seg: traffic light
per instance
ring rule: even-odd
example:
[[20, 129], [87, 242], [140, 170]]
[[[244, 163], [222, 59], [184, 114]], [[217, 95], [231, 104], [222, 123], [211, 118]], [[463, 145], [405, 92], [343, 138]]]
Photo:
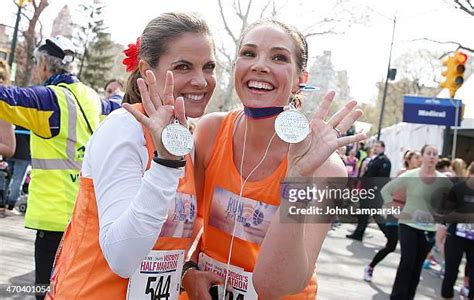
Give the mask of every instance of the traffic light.
[[446, 78], [440, 85], [440, 87], [449, 89], [451, 98], [452, 96], [453, 98], [456, 92], [462, 85], [464, 81], [463, 77], [465, 69], [465, 64], [468, 58], [467, 55], [457, 50], [454, 54], [449, 56], [442, 61], [444, 68], [442, 75]]

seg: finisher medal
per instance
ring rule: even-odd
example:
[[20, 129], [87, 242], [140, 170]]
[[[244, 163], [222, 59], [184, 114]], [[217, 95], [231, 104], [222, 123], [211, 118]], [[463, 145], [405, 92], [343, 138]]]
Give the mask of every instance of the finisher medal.
[[176, 119], [174, 122], [168, 125], [163, 129], [162, 136], [162, 142], [166, 150], [171, 154], [177, 156], [183, 156], [191, 152], [193, 148], [194, 143], [193, 138], [189, 130], [178, 122]]
[[310, 132], [309, 127], [309, 123], [307, 119], [301, 112], [297, 111], [295, 107], [290, 103], [290, 109], [282, 112], [278, 116], [275, 121], [275, 130], [278, 136], [284, 141], [291, 144], [295, 144], [303, 141]]

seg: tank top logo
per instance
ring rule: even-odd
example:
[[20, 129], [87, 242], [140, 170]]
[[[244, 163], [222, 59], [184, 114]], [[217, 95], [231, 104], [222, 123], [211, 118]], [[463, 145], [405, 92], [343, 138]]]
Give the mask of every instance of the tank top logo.
[[177, 194], [174, 202], [171, 203], [168, 212], [168, 217], [165, 223], [162, 228], [160, 235], [160, 237], [166, 237], [191, 238], [197, 211], [196, 202], [195, 196], [183, 193], [177, 192]]
[[246, 241], [254, 243], [261, 244], [266, 233], [271, 220], [277, 210], [277, 206], [268, 204], [252, 199], [243, 197], [239, 201], [239, 195], [233, 193], [224, 189], [217, 187], [214, 191], [209, 217], [209, 225], [213, 226], [222, 231], [231, 235], [233, 231], [234, 221], [237, 222], [236, 227], [235, 236]]

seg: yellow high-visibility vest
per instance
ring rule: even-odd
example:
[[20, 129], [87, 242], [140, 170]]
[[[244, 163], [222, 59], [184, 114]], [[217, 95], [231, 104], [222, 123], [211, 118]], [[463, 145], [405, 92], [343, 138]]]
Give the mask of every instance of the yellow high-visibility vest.
[[99, 125], [100, 108], [98, 104], [100, 100], [96, 92], [80, 82], [69, 84], [49, 85], [56, 95], [60, 110], [60, 130], [58, 135], [46, 139], [32, 134], [30, 140], [32, 165], [31, 182], [29, 189], [28, 206], [25, 218], [25, 226], [29, 228], [50, 231], [64, 231], [71, 214], [78, 191], [79, 181], [79, 176], [86, 145], [93, 131]]

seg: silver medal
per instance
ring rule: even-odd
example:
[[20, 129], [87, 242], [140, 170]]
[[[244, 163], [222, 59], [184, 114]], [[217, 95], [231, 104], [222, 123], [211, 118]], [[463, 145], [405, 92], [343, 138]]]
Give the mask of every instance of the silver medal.
[[295, 144], [303, 141], [310, 132], [309, 127], [309, 123], [306, 117], [300, 112], [296, 110], [292, 104], [290, 104], [290, 109], [282, 112], [278, 116], [275, 121], [275, 130], [278, 136], [284, 141], [291, 144]]
[[174, 122], [166, 126], [163, 130], [161, 138], [162, 138], [162, 142], [166, 150], [171, 154], [177, 156], [183, 156], [191, 152], [194, 144], [192, 135], [188, 129], [175, 120]]

